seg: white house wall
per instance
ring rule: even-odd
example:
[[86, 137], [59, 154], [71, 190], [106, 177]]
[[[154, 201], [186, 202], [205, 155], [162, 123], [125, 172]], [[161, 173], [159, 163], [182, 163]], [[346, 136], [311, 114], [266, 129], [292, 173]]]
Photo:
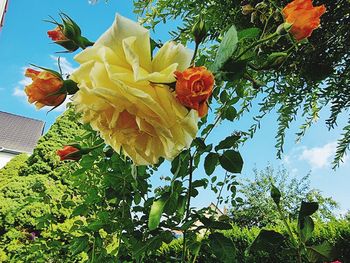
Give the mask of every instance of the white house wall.
[[0, 169], [4, 167], [8, 161], [9, 162], [13, 157], [17, 156], [16, 155], [8, 153], [0, 152]]

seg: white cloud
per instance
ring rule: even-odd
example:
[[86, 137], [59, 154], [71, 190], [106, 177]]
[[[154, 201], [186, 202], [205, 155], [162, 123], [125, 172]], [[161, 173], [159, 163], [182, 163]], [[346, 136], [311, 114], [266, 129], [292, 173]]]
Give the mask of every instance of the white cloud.
[[19, 86], [17, 86], [14, 88], [13, 95], [14, 96], [26, 98], [26, 95], [22, 87], [21, 89]]
[[26, 68], [22, 68], [22, 73], [21, 71], [23, 78], [16, 84], [18, 84], [14, 89], [12, 95], [26, 100], [23, 101], [27, 101], [25, 91], [24, 93], [24, 88], [25, 86], [30, 84], [31, 83], [31, 79], [24, 76]]
[[299, 160], [303, 160], [309, 163], [313, 170], [314, 169], [329, 167], [335, 154], [336, 150], [337, 143], [335, 142], [331, 142], [319, 147], [307, 148], [309, 147], [303, 147], [303, 149], [299, 158]]
[[[22, 74], [23, 78], [19, 81], [18, 82], [16, 86], [14, 87], [12, 95], [20, 98], [23, 102], [28, 103], [27, 101], [27, 97], [24, 91], [24, 87], [32, 83], [31, 79], [24, 76], [26, 68], [22, 68]], [[63, 75], [68, 75], [72, 73], [75, 69], [69, 61], [64, 57], [60, 57], [60, 64]], [[53, 110], [54, 111], [59, 112], [63, 112], [66, 108], [66, 104], [70, 101], [68, 97], [67, 98], [64, 103], [63, 103], [58, 107]], [[52, 56], [51, 54], [50, 58], [55, 61], [54, 63], [57, 68], [57, 66], [58, 56]]]
[[[291, 169], [298, 165], [302, 162], [306, 162], [310, 167], [313, 170], [324, 168], [331, 168], [333, 160], [335, 156], [337, 145], [337, 141], [332, 141], [321, 146], [313, 147], [304, 146], [300, 146], [292, 148], [290, 152], [283, 157], [282, 162], [283, 164]], [[343, 159], [343, 164], [347, 163], [350, 157], [346, 156]]]
[[60, 57], [52, 55], [50, 55], [51, 59], [53, 59], [55, 61], [54, 64], [57, 68], [58, 63], [58, 59], [60, 59], [60, 66], [64, 75], [71, 74], [75, 69], [69, 61], [64, 57]]

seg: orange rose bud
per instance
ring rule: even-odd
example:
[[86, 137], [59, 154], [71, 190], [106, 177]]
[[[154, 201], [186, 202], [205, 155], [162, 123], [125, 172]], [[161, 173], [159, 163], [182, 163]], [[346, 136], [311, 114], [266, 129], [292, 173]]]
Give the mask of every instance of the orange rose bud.
[[48, 36], [54, 41], [63, 41], [68, 40], [62, 31], [62, 28], [59, 26], [58, 26], [53, 30], [51, 30], [47, 32]]
[[80, 152], [80, 149], [77, 148], [70, 145], [66, 145], [68, 146], [64, 146], [63, 149], [57, 150], [57, 154], [60, 158], [61, 161], [68, 160], [72, 160], [77, 161], [81, 159], [82, 155]]
[[310, 36], [314, 30], [320, 26], [320, 18], [326, 11], [326, 7], [323, 5], [314, 7], [311, 0], [295, 0], [290, 3], [284, 8], [282, 12], [284, 16], [285, 20], [288, 24], [292, 24], [290, 31], [289, 31], [297, 41], [304, 39]]
[[28, 103], [35, 103], [37, 109], [39, 109], [45, 106], [57, 106], [61, 104], [65, 100], [66, 94], [58, 94], [63, 85], [63, 80], [59, 76], [52, 73], [48, 71], [42, 70], [44, 71], [39, 71], [32, 69], [28, 68], [25, 73], [25, 76], [31, 78], [33, 82], [29, 85], [25, 87], [25, 92], [28, 97]]
[[193, 67], [189, 68], [182, 72], [177, 71], [174, 73], [177, 80], [175, 90], [178, 101], [183, 105], [191, 109], [194, 109], [198, 111], [198, 116], [202, 117], [206, 115], [208, 111], [208, 107], [207, 102], [212, 93], [214, 84], [214, 75], [203, 66], [200, 67]]

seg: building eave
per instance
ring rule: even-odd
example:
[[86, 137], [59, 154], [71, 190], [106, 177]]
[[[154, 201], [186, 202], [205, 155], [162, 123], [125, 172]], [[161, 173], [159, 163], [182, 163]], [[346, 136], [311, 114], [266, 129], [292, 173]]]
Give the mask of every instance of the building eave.
[[32, 154], [29, 152], [20, 151], [13, 149], [8, 149], [0, 146], [0, 153], [3, 152], [3, 153], [7, 153], [17, 155], [24, 153], [28, 154]]

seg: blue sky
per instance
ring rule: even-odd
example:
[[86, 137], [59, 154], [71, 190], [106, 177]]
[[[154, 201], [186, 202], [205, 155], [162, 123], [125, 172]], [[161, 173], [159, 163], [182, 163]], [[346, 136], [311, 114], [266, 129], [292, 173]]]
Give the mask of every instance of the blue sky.
[[[81, 26], [84, 35], [93, 40], [98, 38], [112, 23], [116, 12], [135, 20], [138, 18], [132, 13], [132, 0], [110, 1], [106, 4], [102, 1], [95, 5], [90, 5], [87, 0], [56, 0], [44, 1], [40, 0], [22, 1], [10, 1], [9, 8], [5, 18], [5, 23], [0, 35], [0, 110], [38, 119], [45, 121], [48, 128], [63, 109], [56, 110], [48, 114], [46, 110], [37, 111], [34, 106], [27, 103], [23, 91], [24, 86], [29, 82], [23, 76], [24, 69], [31, 63], [55, 69], [56, 64], [55, 60], [57, 56], [56, 52], [61, 50], [59, 46], [51, 44], [46, 34], [47, 30], [52, 29], [52, 25], [42, 21], [50, 15], [56, 17], [60, 10], [68, 14]], [[292, 176], [301, 177], [311, 171], [311, 187], [320, 189], [325, 196], [330, 196], [340, 203], [339, 213], [350, 209], [350, 193], [348, 189], [350, 182], [350, 161], [346, 160], [336, 171], [332, 170], [330, 164], [334, 155], [336, 142], [341, 133], [340, 128], [329, 132], [323, 122], [329, 113], [324, 109], [317, 124], [310, 128], [306, 135], [299, 144], [295, 143], [295, 135], [301, 122], [297, 120], [287, 133], [285, 148], [285, 153], [282, 160], [276, 160], [275, 137], [277, 129], [276, 114], [272, 113], [262, 121], [262, 127], [253, 139], [247, 142], [240, 150], [245, 162], [241, 178], [251, 178], [253, 168], [264, 169], [269, 163], [275, 167], [283, 165], [289, 170]], [[224, 122], [208, 138], [210, 142], [216, 142], [225, 137], [235, 130], [246, 130], [252, 122], [252, 117], [257, 111], [257, 107], [253, 107], [253, 111], [237, 122], [233, 123]], [[156, 33], [152, 33], [154, 38], [164, 40], [170, 39], [168, 32], [178, 24], [168, 20], [167, 25], [160, 25]], [[193, 203], [194, 206], [204, 206], [215, 200], [215, 196], [207, 191], [202, 191]], [[73, 55], [66, 54], [62, 60], [63, 71], [70, 71], [77, 66], [73, 59]], [[215, 173], [219, 178], [224, 176], [224, 172], [218, 169]], [[203, 171], [199, 170], [195, 177], [205, 176]], [[344, 115], [339, 122], [339, 128], [345, 123]], [[164, 167], [158, 174], [166, 175], [167, 171]]]

